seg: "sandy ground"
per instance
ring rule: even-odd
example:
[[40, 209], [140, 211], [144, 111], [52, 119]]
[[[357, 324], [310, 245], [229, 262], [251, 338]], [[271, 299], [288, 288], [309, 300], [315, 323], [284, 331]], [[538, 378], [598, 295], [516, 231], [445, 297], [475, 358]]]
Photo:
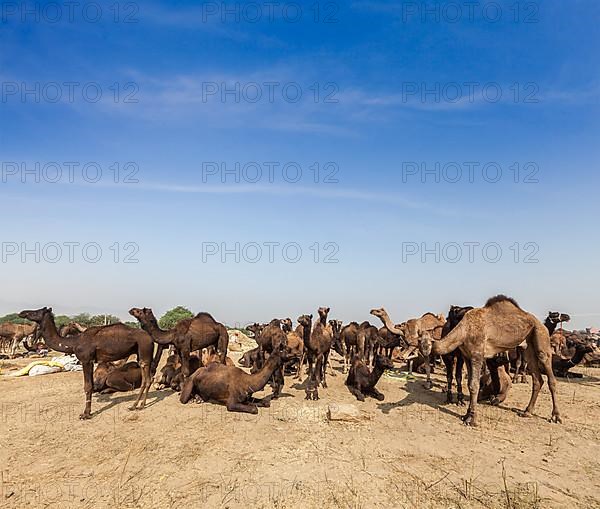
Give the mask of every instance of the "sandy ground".
[[[134, 393], [93, 397], [93, 420], [79, 421], [84, 402], [81, 373], [64, 373], [35, 377], [12, 378], [0, 377], [1, 410], [0, 423], [1, 506], [59, 508], [271, 507], [282, 508], [338, 507], [357, 508], [390, 507], [461, 508], [600, 507], [600, 369], [581, 369], [587, 377], [577, 382], [558, 382], [564, 425], [549, 424], [550, 396], [545, 387], [538, 401], [536, 418], [522, 419], [514, 410], [524, 408], [529, 396], [530, 385], [516, 384], [502, 408], [481, 405], [479, 429], [465, 428], [458, 417], [464, 410], [442, 404], [445, 380], [438, 368], [433, 391], [424, 389], [422, 376], [413, 381], [383, 378], [378, 387], [386, 394], [386, 401], [358, 403], [345, 388], [342, 374], [329, 378], [329, 388], [320, 391], [322, 400], [305, 402], [303, 389], [287, 376], [284, 396], [256, 416], [230, 413], [222, 407], [206, 403], [181, 405], [175, 392], [151, 390], [147, 409], [131, 413], [126, 407], [135, 397]], [[356, 403], [366, 419], [357, 423], [327, 421], [327, 406], [339, 403]]]

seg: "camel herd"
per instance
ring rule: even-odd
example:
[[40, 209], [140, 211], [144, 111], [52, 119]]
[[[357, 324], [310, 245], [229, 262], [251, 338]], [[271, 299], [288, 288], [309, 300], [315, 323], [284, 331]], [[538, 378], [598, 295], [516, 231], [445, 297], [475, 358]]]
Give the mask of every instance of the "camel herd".
[[[508, 297], [501, 295], [489, 299], [481, 308], [451, 306], [447, 316], [426, 313], [421, 317], [396, 325], [383, 308], [371, 310], [371, 314], [381, 320], [383, 326], [378, 328], [368, 322], [343, 324], [340, 320], [329, 319], [330, 307], [319, 307], [314, 324], [312, 314], [301, 314], [295, 327], [291, 319], [274, 319], [267, 324], [254, 323], [246, 328], [253, 333], [258, 347], [244, 353], [237, 366], [228, 356], [229, 338], [226, 327], [204, 312], [179, 322], [170, 330], [161, 329], [152, 311], [147, 308], [133, 308], [128, 312], [138, 320], [141, 328], [133, 328], [120, 323], [86, 328], [72, 325], [58, 331], [51, 308], [23, 311], [18, 316], [34, 323], [27, 325], [4, 324], [0, 336], [20, 341], [32, 334], [44, 341], [48, 348], [76, 356], [83, 368], [85, 407], [80, 419], [91, 418], [92, 394], [141, 389], [131, 410], [144, 408], [153, 378], [159, 389], [179, 390], [181, 403], [207, 401], [223, 404], [229, 411], [254, 413], [282, 394], [286, 376], [301, 377], [306, 364], [307, 376], [304, 385], [306, 400], [318, 400], [318, 386], [326, 388], [330, 353], [334, 351], [341, 356], [348, 390], [360, 402], [368, 396], [381, 401], [385, 396], [375, 387], [384, 372], [394, 368], [394, 362], [408, 362], [412, 369], [422, 369], [427, 375], [427, 387], [431, 388], [430, 374], [440, 356], [447, 371], [446, 403], [453, 403], [453, 381], [457, 386], [457, 405], [464, 405], [462, 386], [462, 367], [466, 363], [468, 376], [469, 404], [463, 420], [466, 425], [477, 426], [477, 401], [488, 400], [494, 405], [503, 402], [512, 384], [518, 382], [526, 372], [532, 376], [532, 393], [523, 416], [531, 416], [546, 376], [553, 404], [550, 422], [562, 423], [558, 402], [555, 376], [578, 376], [568, 371], [599, 346], [580, 338], [568, 337], [557, 325], [570, 320], [568, 315], [551, 312], [543, 323]], [[261, 400], [252, 396], [270, 383], [273, 393]], [[157, 372], [163, 351], [168, 346], [170, 351], [166, 364]], [[137, 361], [126, 361], [135, 353]], [[511, 366], [516, 373], [510, 377]]]

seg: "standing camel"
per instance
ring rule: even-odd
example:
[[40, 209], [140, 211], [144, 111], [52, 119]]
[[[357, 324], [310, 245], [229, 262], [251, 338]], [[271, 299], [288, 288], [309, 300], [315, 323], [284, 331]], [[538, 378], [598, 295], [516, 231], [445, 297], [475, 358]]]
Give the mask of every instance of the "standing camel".
[[319, 310], [319, 320], [311, 331], [312, 321], [312, 315], [303, 315], [298, 318], [298, 323], [302, 326], [302, 330], [304, 346], [309, 367], [308, 379], [305, 391], [306, 393], [306, 399], [318, 400], [318, 385], [320, 382], [325, 389], [327, 387], [325, 377], [325, 370], [333, 338], [327, 327], [327, 318], [330, 308], [322, 306]]
[[0, 324], [0, 341], [6, 342], [8, 351], [11, 358], [15, 356], [18, 345], [25, 339], [36, 334], [37, 330], [37, 325], [33, 324], [16, 324], [8, 322]]
[[514, 300], [503, 295], [499, 295], [488, 300], [483, 308], [476, 308], [468, 312], [451, 332], [441, 340], [433, 341], [430, 333], [426, 331], [422, 334], [421, 345], [425, 350], [431, 350], [432, 355], [445, 355], [458, 347], [467, 361], [469, 383], [470, 401], [467, 412], [463, 419], [466, 425], [477, 426], [477, 399], [480, 383], [480, 375], [484, 361], [502, 352], [514, 348], [525, 340], [527, 344], [526, 354], [533, 381], [531, 398], [522, 416], [531, 416], [543, 383], [542, 373], [546, 374], [554, 408], [549, 422], [561, 422], [557, 398], [556, 382], [552, 369], [552, 354], [548, 330], [535, 316], [522, 310]]
[[142, 329], [148, 333], [159, 346], [159, 351], [156, 357], [156, 365], [160, 359], [164, 346], [171, 344], [175, 346], [181, 358], [183, 375], [187, 378], [191, 374], [190, 365], [190, 353], [212, 345], [216, 347], [221, 363], [225, 364], [226, 360], [229, 338], [225, 326], [215, 320], [209, 313], [201, 312], [194, 317], [181, 320], [171, 329], [167, 330], [160, 329], [157, 321], [151, 309], [147, 308], [133, 308], [128, 312], [139, 321]]
[[154, 344], [150, 335], [142, 330], [132, 328], [120, 323], [105, 326], [91, 327], [84, 332], [67, 337], [61, 337], [58, 333], [51, 308], [44, 307], [40, 309], [22, 311], [19, 316], [37, 323], [41, 334], [44, 338], [48, 346], [54, 350], [68, 354], [75, 354], [83, 366], [84, 388], [86, 399], [84, 412], [80, 415], [80, 419], [91, 419], [91, 403], [93, 387], [94, 362], [100, 363], [126, 359], [132, 354], [137, 353], [139, 363], [142, 369], [142, 376], [141, 389], [137, 399], [131, 410], [144, 408], [151, 381], [151, 368]]

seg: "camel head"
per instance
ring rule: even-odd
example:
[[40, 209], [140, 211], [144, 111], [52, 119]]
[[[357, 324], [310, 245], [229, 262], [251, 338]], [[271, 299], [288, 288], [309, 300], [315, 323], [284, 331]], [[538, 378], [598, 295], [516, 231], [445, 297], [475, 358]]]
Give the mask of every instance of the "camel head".
[[370, 314], [377, 317], [378, 318], [383, 321], [385, 316], [387, 316], [387, 313], [384, 308], [375, 308], [377, 309], [372, 309], [370, 310]]
[[114, 363], [110, 362], [102, 362], [97, 365], [94, 371], [93, 376], [93, 392], [99, 392], [105, 388], [106, 384], [106, 380], [109, 374], [117, 367]]
[[333, 319], [328, 322], [332, 329], [333, 333], [334, 340], [338, 338], [339, 338], [342, 326], [342, 321], [340, 320], [333, 320]]
[[433, 339], [432, 335], [430, 331], [422, 331], [419, 337], [418, 344], [419, 350], [423, 356], [427, 358], [431, 353], [433, 345]]
[[129, 314], [135, 318], [140, 322], [145, 321], [155, 320], [154, 314], [150, 308], [133, 308], [129, 310]]
[[52, 313], [52, 308], [45, 307], [37, 310], [24, 310], [20, 312], [18, 316], [21, 318], [27, 319], [37, 323], [41, 323], [45, 316]]
[[570, 317], [568, 314], [550, 311], [548, 314], [548, 319], [551, 323], [556, 324], [564, 322], [568, 322], [570, 321]]
[[291, 318], [284, 318], [286, 319], [282, 319], [281, 322], [282, 330], [287, 333], [292, 331], [293, 325]]
[[254, 323], [254, 324], [249, 325], [245, 328], [249, 331], [253, 333], [254, 337], [254, 338], [258, 338], [261, 334], [264, 328], [264, 326], [258, 323]]
[[330, 307], [320, 307], [318, 310], [318, 312], [319, 316], [322, 321], [326, 321], [327, 319], [327, 317], [330, 311]]
[[310, 329], [312, 325], [313, 314], [309, 314], [311, 315], [304, 314], [297, 318], [298, 323], [304, 327], [308, 327]]
[[393, 369], [394, 365], [392, 359], [391, 359], [384, 355], [376, 355], [374, 362], [374, 365], [378, 366], [384, 369]]

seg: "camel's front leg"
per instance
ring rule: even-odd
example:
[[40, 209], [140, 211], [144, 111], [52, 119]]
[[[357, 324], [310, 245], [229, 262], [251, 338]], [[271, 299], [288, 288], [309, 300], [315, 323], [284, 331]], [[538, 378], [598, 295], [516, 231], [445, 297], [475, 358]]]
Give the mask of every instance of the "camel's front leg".
[[351, 385], [347, 385], [349, 390], [359, 401], [363, 402], [365, 401], [365, 397], [358, 387], [356, 387]]
[[447, 404], [452, 404], [453, 400], [452, 391], [453, 376], [454, 362], [454, 357], [450, 354], [448, 354], [441, 357], [445, 365], [447, 381]]
[[468, 361], [469, 383], [470, 400], [467, 414], [462, 418], [466, 426], [477, 426], [476, 409], [480, 383], [481, 370], [483, 365], [483, 356], [475, 356]]
[[181, 364], [182, 365], [181, 369], [184, 379], [187, 379], [191, 375], [190, 370], [190, 357], [191, 351], [187, 345], [182, 347], [179, 353], [180, 354]]
[[385, 398], [384, 394], [379, 391], [374, 387], [369, 390], [369, 395], [378, 400], [379, 401], [383, 401]]
[[426, 356], [425, 357], [425, 363], [426, 379], [426, 383], [425, 385], [426, 389], [431, 389], [433, 386], [431, 379], [431, 369], [430, 356], [428, 355]]
[[462, 386], [462, 375], [464, 363], [464, 359], [462, 353], [458, 352], [456, 359], [456, 370], [455, 374], [457, 389], [457, 405], [461, 406], [465, 406], [464, 400], [464, 396]]
[[84, 384], [84, 390], [86, 399], [85, 404], [84, 412], [80, 415], [80, 419], [91, 419], [91, 406], [93, 386], [93, 361], [87, 361], [82, 364], [83, 368]]

